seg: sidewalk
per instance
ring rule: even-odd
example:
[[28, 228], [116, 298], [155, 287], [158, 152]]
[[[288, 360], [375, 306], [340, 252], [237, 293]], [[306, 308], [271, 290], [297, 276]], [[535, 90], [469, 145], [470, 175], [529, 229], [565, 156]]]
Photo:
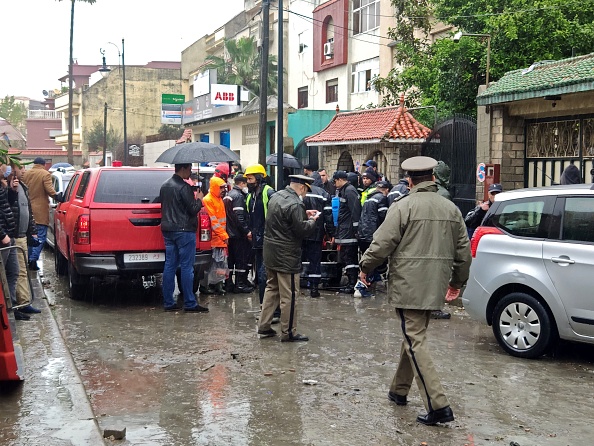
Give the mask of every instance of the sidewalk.
[[80, 377], [52, 314], [52, 310], [44, 296], [43, 286], [38, 274], [31, 272], [34, 294], [34, 306], [42, 310], [42, 314], [33, 314], [30, 321], [17, 321], [17, 328], [24, 354], [25, 364], [25, 382], [3, 385], [0, 390], [0, 445], [77, 445], [100, 445], [105, 444], [91, 409], [90, 404]]

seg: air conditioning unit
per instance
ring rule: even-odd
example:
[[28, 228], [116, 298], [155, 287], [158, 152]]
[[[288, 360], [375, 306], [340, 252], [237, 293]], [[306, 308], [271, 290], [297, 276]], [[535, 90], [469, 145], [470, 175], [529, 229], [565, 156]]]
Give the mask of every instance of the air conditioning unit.
[[334, 52], [334, 42], [328, 42], [324, 44], [324, 56], [331, 57], [333, 56]]

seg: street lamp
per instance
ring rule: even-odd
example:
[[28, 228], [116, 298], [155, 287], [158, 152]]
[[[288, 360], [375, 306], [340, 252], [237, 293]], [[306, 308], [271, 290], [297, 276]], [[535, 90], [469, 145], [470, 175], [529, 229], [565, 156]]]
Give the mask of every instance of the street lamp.
[[[122, 49], [121, 54], [119, 47], [115, 44], [109, 41], [108, 43], [115, 46], [118, 51], [118, 60], [121, 55], [121, 60], [123, 83], [123, 121], [124, 143], [124, 155], [123, 164], [127, 165], [128, 146], [127, 141], [127, 129], [126, 106], [126, 81], [125, 72], [124, 49], [124, 40], [122, 37]], [[103, 57], [103, 64], [99, 71], [104, 78], [106, 77], [111, 70], [106, 66], [105, 56], [104, 55], [105, 51], [103, 49], [99, 49]], [[104, 163], [105, 161], [105, 153], [104, 155]]]
[[457, 43], [459, 42], [461, 37], [464, 36], [483, 38], [487, 37], [487, 51], [486, 72], [486, 87], [489, 88], [489, 82], [490, 60], [490, 49], [491, 35], [489, 34], [465, 33], [459, 30], [453, 37], [453, 41]]

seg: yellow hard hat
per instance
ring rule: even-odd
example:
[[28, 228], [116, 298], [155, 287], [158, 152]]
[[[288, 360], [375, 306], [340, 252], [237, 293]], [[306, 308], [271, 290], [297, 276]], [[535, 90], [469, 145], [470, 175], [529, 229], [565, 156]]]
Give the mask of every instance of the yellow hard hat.
[[250, 175], [254, 175], [259, 174], [266, 178], [267, 174], [267, 173], [264, 167], [260, 164], [254, 164], [247, 167], [244, 174], [245, 176]]

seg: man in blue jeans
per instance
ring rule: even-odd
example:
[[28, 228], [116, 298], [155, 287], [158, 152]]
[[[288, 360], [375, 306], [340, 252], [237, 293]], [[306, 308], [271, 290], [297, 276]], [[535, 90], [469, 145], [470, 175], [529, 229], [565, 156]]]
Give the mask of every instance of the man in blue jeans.
[[165, 243], [165, 262], [163, 274], [164, 311], [177, 311], [181, 309], [173, 298], [176, 268], [181, 268], [181, 286], [184, 300], [183, 311], [188, 312], [209, 312], [208, 308], [199, 305], [193, 292], [194, 262], [196, 251], [196, 233], [198, 226], [198, 220], [197, 215], [202, 206], [201, 193], [196, 197], [190, 185], [184, 181], [190, 177], [192, 164], [175, 164], [175, 174], [162, 184], [160, 191], [160, 198], [162, 214], [161, 228]]

